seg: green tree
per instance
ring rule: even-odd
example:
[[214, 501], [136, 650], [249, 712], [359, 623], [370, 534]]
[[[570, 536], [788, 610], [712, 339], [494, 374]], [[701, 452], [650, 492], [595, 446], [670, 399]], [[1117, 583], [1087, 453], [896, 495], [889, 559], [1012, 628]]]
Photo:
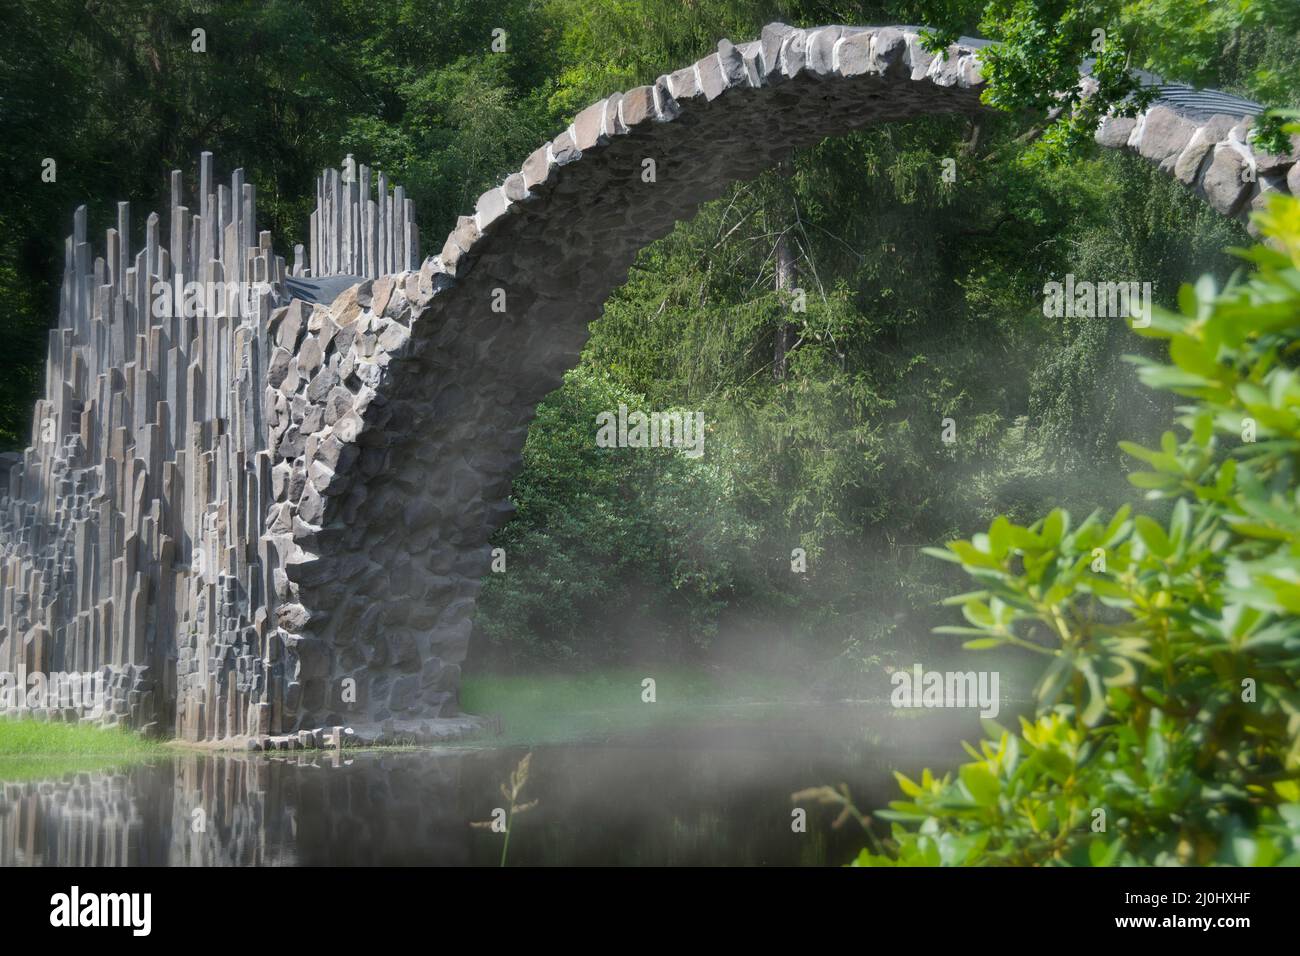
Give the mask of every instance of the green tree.
[[[590, 370], [579, 367], [540, 407], [524, 449], [524, 469], [513, 485], [518, 516], [495, 536], [493, 544], [504, 549], [509, 573], [487, 575], [478, 618], [475, 657], [500, 666], [535, 663], [589, 666], [649, 658], [684, 658], [708, 646], [722, 608], [730, 602], [755, 597], [743, 590], [755, 579], [749, 563], [756, 529], [730, 507], [735, 499], [725, 474], [706, 458], [693, 458], [674, 448], [605, 448], [596, 446], [597, 417], [606, 412], [664, 410], [648, 407], [643, 397]], [[706, 433], [703, 446], [707, 449], [714, 436]]]
[[[1190, 2], [1186, 0], [988, 0], [978, 19], [979, 32], [998, 43], [983, 52], [981, 60], [988, 87], [982, 98], [990, 105], [1010, 111], [1028, 110], [1046, 119], [1045, 145], [1054, 150], [1075, 148], [1090, 141], [1098, 122], [1108, 111], [1127, 116], [1145, 107], [1155, 92], [1143, 86], [1135, 69], [1151, 70], [1168, 80], [1202, 86], [1225, 85], [1276, 108], [1296, 105], [1297, 90], [1289, 75], [1300, 47], [1300, 8], [1287, 0], [1224, 0], [1220, 2]], [[971, 26], [970, 6], [950, 0], [939, 0], [927, 6], [930, 48], [940, 51]], [[1261, 150], [1290, 153], [1290, 142], [1282, 130], [1284, 117], [1276, 113], [1260, 120], [1254, 132]], [[1086, 70], [1096, 85], [1087, 93], [1079, 77]], [[1253, 54], [1242, 55], [1243, 44], [1255, 47]]]
[[[477, 196], [553, 131], [546, 78], [554, 73], [551, 23], [527, 0], [486, 3], [439, 0], [275, 0], [252, 4], [236, 0], [50, 0], [41, 3], [0, 0], [5, 30], [0, 32], [0, 160], [14, 177], [0, 210], [0, 297], [5, 307], [6, 374], [0, 377], [0, 444], [12, 447], [24, 442], [57, 302], [64, 243], [76, 205], [88, 204], [92, 235], [115, 222], [115, 202], [130, 199], [138, 249], [147, 210], [166, 214], [168, 170], [183, 169], [192, 192], [199, 152], [212, 149], [224, 174], [242, 165], [258, 192], [259, 225], [272, 231], [281, 250], [305, 240], [315, 174], [351, 153], [386, 170], [416, 202], [424, 236], [444, 235]], [[495, 29], [506, 31], [506, 51], [491, 48]], [[54, 182], [42, 180], [47, 157], [57, 163]]]

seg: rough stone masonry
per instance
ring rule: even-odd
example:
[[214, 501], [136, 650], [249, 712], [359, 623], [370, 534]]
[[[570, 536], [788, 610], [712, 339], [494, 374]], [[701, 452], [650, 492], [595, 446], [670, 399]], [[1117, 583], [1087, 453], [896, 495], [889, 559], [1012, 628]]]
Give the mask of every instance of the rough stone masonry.
[[[738, 180], [752, 178], [801, 147], [870, 124], [980, 109], [979, 41], [961, 41], [939, 57], [924, 51], [916, 27], [795, 29], [772, 23], [757, 41], [737, 46], [726, 40], [701, 61], [588, 107], [462, 217], [438, 254], [421, 261], [411, 202], [350, 163], [318, 180], [309, 251], [289, 270], [255, 226], [255, 195], [237, 170], [229, 186], [214, 186], [211, 155], [203, 154], [194, 213], [174, 172], [168, 232], [150, 215], [143, 249], [131, 257], [126, 203], [93, 261], [82, 209], [67, 244], [59, 325], [51, 332], [45, 397], [35, 405], [32, 446], [10, 460], [0, 508], [0, 672], [102, 672], [111, 688], [105, 721], [192, 740], [250, 740], [252, 746], [313, 746], [325, 727], [347, 726], [362, 739], [432, 739], [471, 730], [456, 697], [490, 536], [510, 515], [509, 490], [535, 406], [576, 362], [589, 327], [641, 248]], [[1245, 216], [1273, 193], [1300, 193], [1297, 156], [1258, 156], [1247, 138], [1257, 106], [1231, 97], [1162, 85], [1158, 102], [1137, 119], [1107, 119], [1097, 141], [1143, 155], [1228, 216]], [[176, 296], [170, 308], [152, 308], [157, 280], [260, 283], [250, 299], [195, 320]], [[42, 715], [76, 720], [76, 710], [52, 707]]]

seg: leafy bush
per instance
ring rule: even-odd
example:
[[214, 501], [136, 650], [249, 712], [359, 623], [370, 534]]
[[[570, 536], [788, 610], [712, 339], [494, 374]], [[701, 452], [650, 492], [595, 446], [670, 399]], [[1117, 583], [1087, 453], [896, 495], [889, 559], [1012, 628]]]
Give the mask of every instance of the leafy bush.
[[979, 588], [945, 602], [960, 606], [969, 625], [938, 629], [967, 635], [969, 649], [1015, 646], [1045, 658], [1035, 714], [1014, 731], [996, 726], [955, 775], [898, 778], [905, 797], [877, 815], [893, 822], [890, 836], [859, 855], [857, 865], [1070, 864], [1300, 864], [1300, 371], [1300, 201], [1278, 198], [1258, 222], [1273, 244], [1239, 252], [1256, 270], [1219, 290], [1210, 278], [1181, 289], [1178, 314], [1160, 311], [1144, 334], [1168, 341], [1170, 364], [1135, 358], [1144, 385], [1180, 396], [1181, 439], [1167, 432], [1155, 450], [1126, 443], [1123, 448], [1150, 467], [1129, 477], [1158, 514], [1135, 513], [1125, 505], [1107, 520], [1095, 514], [1076, 526], [1060, 508], [1027, 527], [998, 516], [985, 532], [932, 552], [961, 566]]

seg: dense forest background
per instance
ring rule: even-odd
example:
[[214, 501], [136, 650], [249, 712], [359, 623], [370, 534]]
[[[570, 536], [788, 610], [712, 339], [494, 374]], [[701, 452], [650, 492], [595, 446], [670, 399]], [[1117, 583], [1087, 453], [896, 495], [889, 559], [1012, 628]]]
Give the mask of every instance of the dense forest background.
[[[803, 151], [784, 167], [738, 187], [647, 249], [594, 326], [581, 365], [538, 411], [515, 490], [519, 513], [495, 540], [508, 554], [508, 573], [489, 577], [480, 604], [474, 659], [491, 668], [602, 665], [647, 658], [806, 668], [817, 685], [837, 690], [870, 668], [938, 653], [929, 629], [949, 613], [935, 602], [959, 589], [952, 571], [918, 550], [970, 532], [1001, 512], [1027, 520], [1060, 503], [1080, 515], [1129, 496], [1118, 439], [1151, 440], [1171, 423], [1173, 404], [1139, 388], [1125, 354], [1147, 350], [1121, 320], [1044, 318], [1042, 284], [1071, 272], [1081, 279], [1150, 281], [1157, 302], [1172, 302], [1180, 281], [1233, 269], [1221, 250], [1248, 237], [1142, 161], [1085, 150], [1044, 150], [1038, 116], [1011, 113], [978, 119], [935, 118], [871, 129]], [[1090, 6], [1036, 1], [938, 0], [888, 3], [740, 0], [360, 0], [249, 3], [148, 0], [0, 0], [0, 159], [11, 178], [0, 207], [0, 286], [6, 359], [0, 383], [0, 445], [26, 445], [73, 207], [88, 203], [92, 228], [109, 224], [114, 201], [129, 198], [138, 214], [164, 205], [168, 169], [193, 174], [200, 150], [212, 149], [222, 170], [245, 166], [280, 249], [305, 240], [314, 174], [348, 154], [386, 170], [415, 200], [426, 245], [586, 104], [703, 56], [721, 38], [752, 39], [765, 23], [938, 23], [976, 33], [990, 8]], [[1130, 22], [1164, 25], [1142, 64], [1279, 105], [1297, 104], [1300, 16], [1274, 16], [1285, 4], [1145, 0], [1125, 5]], [[595, 414], [619, 407], [701, 410], [708, 425], [704, 457], [594, 447]], [[57, 161], [56, 181], [41, 181], [44, 159]], [[792, 571], [793, 549], [805, 551], [807, 572]], [[492, 52], [495, 29], [506, 31], [506, 52]], [[942, 441], [944, 418], [955, 422], [955, 442]], [[194, 29], [205, 30], [205, 50], [194, 52]]]

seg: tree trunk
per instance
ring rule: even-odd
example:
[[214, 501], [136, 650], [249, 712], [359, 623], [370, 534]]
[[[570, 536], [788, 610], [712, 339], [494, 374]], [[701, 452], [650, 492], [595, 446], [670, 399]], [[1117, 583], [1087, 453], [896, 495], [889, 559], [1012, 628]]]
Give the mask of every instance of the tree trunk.
[[[790, 308], [790, 294], [796, 286], [797, 281], [796, 262], [785, 235], [778, 237], [775, 253], [776, 261], [775, 285], [781, 310]], [[783, 317], [777, 329], [774, 352], [773, 373], [775, 381], [783, 381], [786, 376], [787, 355], [796, 338], [797, 327]]]

